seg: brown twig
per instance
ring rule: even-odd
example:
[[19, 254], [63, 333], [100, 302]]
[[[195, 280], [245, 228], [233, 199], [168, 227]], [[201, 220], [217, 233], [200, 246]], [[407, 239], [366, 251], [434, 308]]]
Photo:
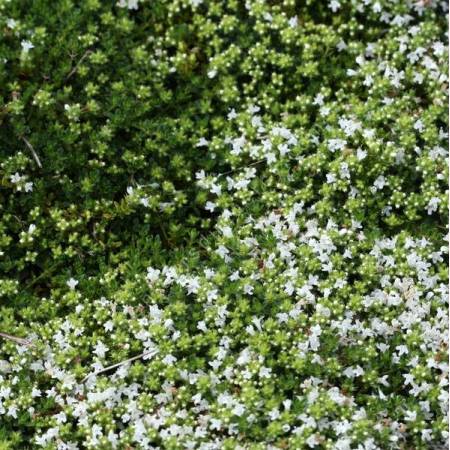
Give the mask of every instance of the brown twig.
[[265, 159], [260, 159], [262, 160], [255, 161], [249, 164], [242, 166], [240, 166], [236, 168], [229, 171], [218, 174], [217, 177], [218, 178], [222, 176], [230, 174], [235, 172], [241, 169], [244, 169], [261, 163], [267, 160]]
[[32, 342], [26, 339], [20, 338], [6, 333], [0, 332], [0, 337], [2, 337], [5, 339], [10, 340], [18, 344], [23, 345], [31, 346], [32, 344]]
[[32, 154], [39, 168], [42, 168], [42, 165], [40, 160], [36, 152], [30, 142], [24, 137], [22, 137], [22, 139]]
[[79, 66], [88, 55], [92, 53], [92, 49], [88, 49], [81, 57], [79, 61], [77, 63], [73, 68], [66, 78], [65, 81], [66, 83], [77, 71]]
[[152, 355], [152, 356], [156, 355], [157, 351], [153, 350], [147, 352], [145, 352], [135, 356], [127, 359], [121, 362], [111, 365], [96, 372], [90, 373], [80, 382], [83, 383], [89, 378], [94, 375], [98, 375], [99, 374], [121, 366], [128, 363], [139, 359], [143, 357], [148, 355]]

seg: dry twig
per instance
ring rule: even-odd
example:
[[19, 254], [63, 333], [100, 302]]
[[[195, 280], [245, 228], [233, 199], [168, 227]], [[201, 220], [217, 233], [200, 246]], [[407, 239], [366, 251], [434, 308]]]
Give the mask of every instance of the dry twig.
[[32, 344], [32, 342], [26, 339], [20, 338], [6, 333], [0, 332], [0, 337], [2, 337], [5, 339], [10, 340], [18, 344], [23, 345], [31, 346]]
[[24, 137], [22, 137], [22, 139], [32, 154], [39, 168], [42, 168], [42, 165], [40, 160], [36, 152], [30, 142]]
[[81, 57], [79, 61], [77, 63], [73, 68], [66, 78], [65, 81], [66, 83], [77, 71], [79, 66], [83, 61], [86, 57], [92, 53], [92, 50], [88, 49]]
[[99, 374], [121, 366], [128, 363], [139, 359], [145, 357], [143, 356], [151, 355], [153, 356], [158, 352], [154, 350], [150, 350], [152, 351], [144, 352], [142, 353], [133, 357], [127, 359], [121, 362], [111, 365], [96, 372], [90, 373], [80, 382], [83, 383], [89, 378], [94, 375], [98, 375]]

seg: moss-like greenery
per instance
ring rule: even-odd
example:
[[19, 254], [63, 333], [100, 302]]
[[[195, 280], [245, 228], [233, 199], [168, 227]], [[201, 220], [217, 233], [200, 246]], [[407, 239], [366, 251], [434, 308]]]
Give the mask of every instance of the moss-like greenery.
[[436, 0], [281, 0], [118, 0], [0, 0], [0, 449], [243, 449], [422, 450], [445, 447], [448, 437], [447, 268], [448, 178], [448, 89], [447, 4]]

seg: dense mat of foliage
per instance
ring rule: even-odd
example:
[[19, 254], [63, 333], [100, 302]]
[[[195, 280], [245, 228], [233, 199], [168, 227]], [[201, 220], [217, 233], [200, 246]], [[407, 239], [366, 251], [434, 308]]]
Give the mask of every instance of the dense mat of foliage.
[[446, 2], [431, 0], [246, 0], [101, 0], [0, 0], [0, 381], [0, 449], [261, 449], [412, 450], [445, 448], [448, 437], [447, 268], [448, 63]]

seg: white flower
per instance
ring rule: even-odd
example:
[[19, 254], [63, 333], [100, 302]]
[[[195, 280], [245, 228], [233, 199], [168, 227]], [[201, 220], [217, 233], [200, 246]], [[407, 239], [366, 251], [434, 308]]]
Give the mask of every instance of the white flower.
[[326, 179], [328, 184], [333, 184], [337, 179], [335, 174], [331, 173], [327, 173], [326, 175]]
[[8, 410], [6, 415], [15, 418], [17, 418], [17, 412], [18, 410], [16, 406], [12, 405], [13, 406], [10, 406]]
[[220, 429], [222, 425], [222, 421], [218, 419], [212, 418], [210, 422], [210, 429], [213, 430], [220, 430]]
[[270, 378], [271, 376], [272, 369], [268, 368], [263, 366], [263, 367], [260, 368], [259, 372], [259, 376], [262, 378]]
[[387, 183], [385, 177], [382, 175], [380, 175], [375, 181], [373, 185], [373, 189], [376, 191], [377, 190], [381, 190]]
[[423, 123], [419, 118], [414, 124], [413, 128], [421, 133], [423, 132], [425, 128]]
[[215, 209], [217, 205], [215, 203], [208, 201], [207, 201], [205, 205], [205, 208], [206, 210], [212, 212], [210, 213], [214, 212]]
[[195, 175], [196, 179], [201, 181], [205, 179], [206, 175], [204, 170], [201, 170], [195, 173]]
[[339, 1], [335, 0], [331, 0], [329, 4], [329, 8], [335, 13], [336, 12], [340, 9], [341, 5]]
[[233, 233], [231, 227], [227, 226], [221, 226], [223, 227], [219, 227], [224, 237], [229, 238], [233, 237]]
[[106, 331], [112, 331], [114, 327], [114, 324], [112, 320], [107, 320], [109, 321], [105, 322], [104, 327]]
[[73, 278], [70, 278], [66, 283], [68, 287], [72, 290], [74, 290], [78, 284], [79, 282], [79, 281]]
[[131, 10], [137, 10], [138, 8], [138, 6], [139, 0], [119, 0], [118, 4], [116, 5], [122, 8], [127, 8]]
[[147, 280], [151, 283], [153, 283], [157, 281], [161, 272], [160, 270], [152, 268], [153, 267], [148, 267], [147, 270], [147, 277], [146, 275]]
[[323, 106], [324, 102], [324, 95], [320, 93], [319, 93], [314, 97], [313, 104], [314, 105]]
[[346, 136], [353, 136], [355, 132], [361, 128], [361, 124], [358, 122], [354, 121], [351, 119], [347, 119], [344, 117], [340, 119], [339, 120], [339, 124], [341, 128], [344, 132]]
[[237, 118], [237, 114], [234, 108], [232, 108], [229, 112], [227, 116], [228, 120], [232, 120], [236, 118]]
[[110, 430], [107, 436], [108, 441], [114, 449], [117, 448], [118, 440], [117, 435], [111, 430]]
[[215, 252], [224, 259], [227, 259], [228, 253], [229, 255], [229, 250], [225, 247], [222, 245], [220, 245]]
[[441, 202], [441, 199], [437, 197], [432, 197], [429, 201], [427, 205], [427, 211], [428, 215], [430, 215], [436, 211], [437, 211], [439, 203]]
[[212, 182], [210, 191], [212, 194], [219, 195], [221, 194], [221, 189], [222, 189], [220, 185], [213, 183]]
[[212, 301], [217, 299], [218, 297], [218, 291], [217, 289], [213, 289], [207, 292], [207, 298], [208, 302], [212, 302]]
[[307, 445], [311, 448], [312, 448], [318, 445], [319, 443], [317, 436], [314, 434], [310, 436], [309, 436], [307, 440], [306, 441]]
[[41, 391], [38, 389], [34, 387], [33, 388], [31, 394], [31, 395], [33, 398], [38, 397], [42, 396], [41, 395]]
[[213, 278], [216, 272], [212, 269], [208, 268], [205, 268], [204, 271], [205, 277], [209, 280]]
[[331, 110], [329, 107], [326, 107], [324, 106], [320, 108], [320, 115], [323, 117], [325, 117], [329, 115]]
[[209, 144], [209, 143], [206, 139], [202, 137], [203, 138], [200, 138], [196, 145], [196, 147], [201, 147], [208, 146]]
[[30, 41], [26, 40], [22, 40], [21, 43], [22, 48], [24, 53], [28, 53], [30, 49], [34, 48], [34, 46]]
[[235, 281], [239, 279], [240, 277], [239, 271], [236, 271], [232, 273], [229, 277], [230, 281]]
[[10, 176], [10, 181], [15, 184], [19, 183], [23, 178], [17, 171], [15, 174]]
[[177, 358], [170, 354], [167, 354], [162, 360], [163, 363], [170, 366], [174, 364], [177, 360]]
[[253, 286], [249, 284], [245, 284], [244, 287], [244, 293], [248, 295], [252, 295], [254, 291], [254, 287]]
[[342, 139], [329, 139], [328, 142], [328, 147], [331, 152], [335, 152], [337, 150], [341, 150], [347, 145], [347, 141]]
[[243, 415], [245, 411], [245, 407], [243, 404], [239, 403], [237, 403], [232, 410], [232, 413], [240, 417], [241, 416]]
[[442, 42], [438, 41], [432, 45], [433, 51], [434, 54], [439, 57], [443, 56], [445, 52], [446, 48], [444, 44]]
[[338, 43], [336, 47], [338, 50], [340, 52], [346, 49], [347, 49], [347, 44], [341, 39]]
[[16, 27], [17, 23], [14, 19], [10, 18], [8, 19], [7, 20], [7, 27], [11, 29], [14, 29]]
[[417, 417], [417, 413], [414, 411], [407, 410], [405, 413], [405, 420], [408, 421], [415, 421]]
[[294, 16], [289, 19], [288, 23], [291, 28], [293, 28], [297, 27], [298, 23], [298, 19], [297, 16]]
[[109, 350], [108, 347], [105, 346], [103, 342], [99, 340], [96, 345], [94, 349], [94, 352], [98, 357], [103, 358], [108, 350]]
[[340, 164], [340, 173], [341, 177], [346, 179], [350, 179], [350, 173], [348, 164], [344, 162]]

